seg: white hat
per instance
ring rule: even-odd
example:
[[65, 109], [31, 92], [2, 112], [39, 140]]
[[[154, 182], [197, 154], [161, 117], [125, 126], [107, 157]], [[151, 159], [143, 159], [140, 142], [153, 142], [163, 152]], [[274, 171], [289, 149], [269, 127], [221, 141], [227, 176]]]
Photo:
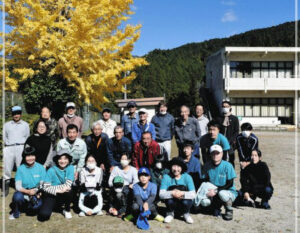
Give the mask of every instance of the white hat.
[[74, 102], [68, 102], [66, 105], [66, 109], [72, 107], [76, 108], [76, 106]]
[[147, 109], [143, 108], [142, 108], [140, 109], [139, 109], [138, 113], [141, 114], [139, 113], [144, 113], [148, 114], [148, 113]]
[[221, 146], [216, 144], [217, 145], [212, 145], [210, 148], [210, 153], [214, 152], [212, 151], [217, 151], [221, 153], [223, 150]]

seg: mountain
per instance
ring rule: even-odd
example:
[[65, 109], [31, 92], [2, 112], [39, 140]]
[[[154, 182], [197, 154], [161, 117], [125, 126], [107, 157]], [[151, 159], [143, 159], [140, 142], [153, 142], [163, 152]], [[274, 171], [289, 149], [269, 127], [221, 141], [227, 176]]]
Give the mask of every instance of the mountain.
[[138, 76], [127, 88], [132, 91], [128, 96], [129, 98], [150, 97], [165, 96], [169, 104], [169, 108], [174, 115], [181, 104], [186, 104], [193, 108], [197, 102], [201, 101], [198, 92], [200, 84], [205, 77], [205, 59], [210, 55], [222, 48], [226, 46], [249, 46], [256, 47], [260, 46], [273, 47], [291, 47], [295, 46], [295, 22], [288, 22], [279, 25], [261, 29], [257, 29], [225, 38], [208, 40], [198, 43], [190, 43], [173, 49], [165, 50], [155, 49], [144, 56], [150, 65], [141, 67], [136, 70]]

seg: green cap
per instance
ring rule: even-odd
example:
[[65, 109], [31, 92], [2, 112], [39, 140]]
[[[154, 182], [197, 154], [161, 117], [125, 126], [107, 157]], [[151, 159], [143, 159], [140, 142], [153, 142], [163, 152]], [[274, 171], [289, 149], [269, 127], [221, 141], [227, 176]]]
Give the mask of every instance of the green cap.
[[123, 177], [119, 176], [116, 176], [113, 180], [113, 184], [121, 183], [122, 185], [124, 182], [124, 181]]

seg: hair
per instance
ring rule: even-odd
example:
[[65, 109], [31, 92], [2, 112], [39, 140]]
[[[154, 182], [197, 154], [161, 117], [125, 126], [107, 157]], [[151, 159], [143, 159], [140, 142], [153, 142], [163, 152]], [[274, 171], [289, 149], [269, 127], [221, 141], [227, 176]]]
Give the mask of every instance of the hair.
[[95, 121], [95, 123], [94, 121], [91, 127], [91, 131], [92, 130], [97, 126], [95, 125], [99, 125], [102, 130], [103, 128], [103, 127], [100, 123], [99, 121]]
[[241, 130], [244, 131], [251, 131], [253, 128], [251, 124], [247, 122], [245, 124], [244, 122], [241, 126]]
[[127, 159], [130, 160], [131, 158], [131, 154], [129, 152], [125, 151], [124, 150], [121, 154], [120, 158], [121, 160], [122, 156], [126, 155]]
[[186, 105], [181, 105], [180, 110], [184, 107], [188, 109], [189, 113], [190, 112], [190, 108]]
[[52, 110], [51, 107], [50, 107], [46, 105], [44, 106], [42, 106], [40, 112], [42, 112], [43, 108], [47, 108], [51, 114]]
[[202, 110], [205, 110], [204, 104], [203, 103], [199, 103], [195, 105], [195, 108], [199, 106], [200, 106], [204, 109]]
[[215, 120], [214, 119], [210, 121], [207, 125], [208, 128], [213, 127], [217, 127], [220, 131], [221, 127], [220, 124]]
[[49, 129], [49, 127], [43, 119], [39, 119], [34, 125], [33, 129], [33, 133], [37, 133], [37, 129], [40, 122], [43, 122], [45, 124], [47, 132]]
[[263, 156], [262, 155], [261, 151], [258, 149], [253, 149], [251, 153], [254, 151], [256, 151], [259, 157]]
[[162, 106], [168, 107], [167, 102], [163, 100], [159, 102], [158, 107], [159, 108]]
[[146, 134], [150, 134], [150, 135], [152, 139], [152, 135], [151, 132], [147, 131], [146, 131], [142, 133], [142, 137]]
[[231, 102], [228, 100], [223, 100], [222, 103], [222, 105], [225, 103], [229, 104], [231, 107]]
[[92, 157], [96, 160], [94, 161], [97, 161], [95, 155], [91, 154], [88, 154], [85, 158], [85, 164], [86, 164], [88, 159], [91, 157]]
[[124, 133], [124, 130], [122, 126], [118, 125], [114, 128], [114, 132], [115, 134], [116, 130], [121, 129]]
[[69, 124], [66, 129], [67, 134], [69, 130], [72, 129], [76, 129], [76, 133], [77, 132], [79, 131], [77, 126], [74, 124]]

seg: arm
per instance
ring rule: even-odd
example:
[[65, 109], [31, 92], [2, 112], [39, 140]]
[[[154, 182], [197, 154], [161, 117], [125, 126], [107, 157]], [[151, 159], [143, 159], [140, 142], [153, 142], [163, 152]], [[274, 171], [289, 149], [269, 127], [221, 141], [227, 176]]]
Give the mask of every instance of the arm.
[[92, 211], [93, 214], [97, 214], [98, 212], [102, 210], [103, 204], [101, 193], [102, 192], [98, 191], [93, 193], [97, 196], [98, 201], [98, 205], [95, 206]]
[[222, 186], [218, 187], [218, 191], [224, 190], [228, 190], [231, 186], [232, 188], [233, 182], [234, 179], [229, 179], [231, 180], [226, 180], [226, 184]]
[[118, 165], [113, 156], [113, 141], [110, 139], [108, 139], [106, 146], [108, 159], [110, 164], [110, 166], [116, 166]]
[[198, 122], [195, 118], [194, 120], [194, 124], [196, 128], [196, 133], [195, 131], [196, 136], [195, 140], [199, 143], [200, 143], [201, 133], [200, 127]]
[[184, 199], [190, 199], [191, 200], [195, 198], [196, 197], [196, 193], [195, 190], [191, 190], [193, 191], [185, 191], [184, 194]]
[[164, 175], [163, 180], [162, 178], [161, 185], [159, 195], [160, 199], [169, 199], [173, 198], [172, 193], [172, 191], [167, 191], [168, 187], [169, 187], [168, 182], [169, 178], [168, 175]]
[[77, 167], [77, 172], [79, 172], [83, 167], [85, 163], [85, 158], [87, 154], [87, 147], [85, 142], [83, 141], [82, 140], [83, 144], [83, 152], [80, 156], [80, 157]]
[[150, 130], [152, 137], [152, 139], [155, 140], [156, 138], [156, 133], [154, 125], [152, 123], [148, 123], [150, 124], [149, 128], [150, 126]]
[[175, 133], [175, 125], [174, 127], [175, 121], [173, 116], [170, 117], [172, 117], [171, 124], [171, 139], [172, 139]]
[[138, 161], [139, 151], [139, 147], [136, 143], [134, 146], [134, 151], [132, 157], [132, 162], [133, 166], [137, 169], [139, 169]]
[[134, 167], [133, 172], [133, 177], [132, 184], [135, 184], [139, 182], [138, 176], [138, 172]]
[[144, 203], [140, 195], [134, 195], [134, 198], [137, 203], [139, 206], [139, 207], [143, 206], [143, 202]]
[[116, 170], [117, 168], [116, 166], [112, 171], [109, 177], [108, 183], [109, 185], [109, 187], [113, 187], [113, 183], [112, 183], [114, 178], [117, 174]]
[[82, 212], [86, 213], [90, 211], [92, 212], [92, 209], [89, 208], [85, 206], [84, 206], [83, 202], [84, 204], [84, 197], [85, 197], [84, 193], [80, 193], [80, 195], [78, 205], [81, 211], [84, 211]]
[[242, 147], [240, 141], [240, 136], [238, 136], [236, 140], [237, 144], [238, 153], [240, 162], [243, 161], [245, 161], [245, 156], [244, 156]]
[[53, 195], [56, 195], [58, 192], [59, 191], [63, 189], [71, 189], [72, 183], [72, 181], [70, 180], [66, 180], [66, 183], [64, 184], [52, 186], [50, 183], [45, 183], [43, 189], [45, 192]]
[[134, 123], [132, 129], [132, 140], [134, 144], [137, 142], [138, 142], [138, 138], [137, 133], [138, 127], [136, 123]]

